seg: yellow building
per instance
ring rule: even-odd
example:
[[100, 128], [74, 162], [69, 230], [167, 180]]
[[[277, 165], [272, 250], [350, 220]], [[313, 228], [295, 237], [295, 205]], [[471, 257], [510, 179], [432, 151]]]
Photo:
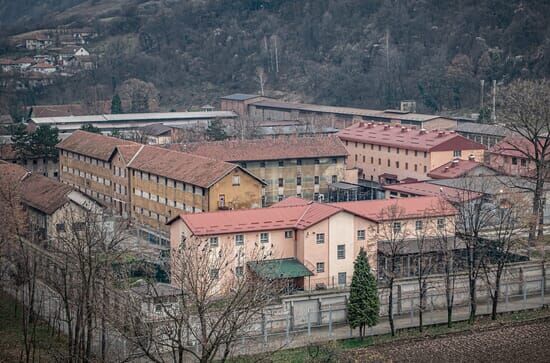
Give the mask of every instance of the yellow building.
[[131, 191], [130, 202], [132, 207], [131, 214], [135, 220], [161, 230], [169, 230], [164, 224], [174, 216], [184, 212], [193, 213], [230, 209], [257, 208], [261, 207], [262, 189], [265, 183], [245, 169], [237, 165], [204, 157], [152, 146], [143, 146], [134, 156], [127, 166]]
[[363, 179], [380, 182], [382, 184], [390, 184], [409, 179], [425, 180], [429, 179], [428, 174], [434, 169], [457, 158], [465, 160], [483, 161], [485, 146], [457, 134], [453, 131], [443, 131], [419, 129], [410, 127], [360, 122], [341, 131], [337, 134], [344, 143], [349, 155], [347, 165], [361, 169], [361, 175]]

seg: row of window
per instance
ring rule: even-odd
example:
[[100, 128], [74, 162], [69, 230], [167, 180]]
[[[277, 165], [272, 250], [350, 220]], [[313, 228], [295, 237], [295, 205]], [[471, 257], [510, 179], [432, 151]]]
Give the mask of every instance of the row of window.
[[159, 184], [164, 184], [165, 186], [180, 190], [184, 192], [188, 192], [204, 196], [206, 194], [206, 190], [200, 187], [194, 185], [188, 184], [171, 179], [164, 177], [136, 170], [132, 170], [132, 176], [140, 179], [146, 181], [153, 181]]
[[98, 200], [102, 200], [107, 202], [111, 204], [113, 200], [112, 197], [108, 196], [98, 192], [95, 192], [89, 189], [82, 187], [82, 186], [64, 181], [64, 183], [65, 183], [72, 186], [81, 192], [86, 194], [92, 197], [94, 197]]
[[[363, 149], [366, 149], [366, 146], [369, 145], [371, 150], [374, 150], [374, 144], [369, 144], [361, 143], [363, 147]], [[391, 153], [392, 149], [391, 145], [386, 147], [388, 153]], [[405, 153], [405, 155], [409, 155], [409, 149], [403, 149]], [[377, 145], [377, 147], [378, 151], [382, 151], [382, 147], [381, 145]], [[396, 154], [400, 154], [400, 148], [393, 148], [396, 150]], [[419, 152], [419, 151], [415, 150], [414, 152], [414, 156], [417, 157]], [[422, 152], [424, 158], [427, 158], [427, 152]], [[354, 142], [355, 149], [356, 148], [358, 147], [358, 142]], [[348, 146], [350, 141], [346, 140], [345, 142], [346, 146]]]
[[[400, 161], [395, 161], [395, 168], [399, 169], [401, 164], [400, 165]], [[405, 170], [409, 170], [409, 164], [410, 163], [406, 162], [404, 164]], [[391, 159], [387, 159], [387, 166], [391, 168]], [[374, 157], [370, 156], [370, 163], [374, 165]], [[423, 172], [427, 174], [427, 166], [423, 165]], [[418, 170], [418, 165], [414, 163], [414, 171], [417, 172]], [[382, 159], [378, 157], [378, 165], [382, 165]], [[363, 162], [366, 162], [366, 156], [364, 155], [362, 156]], [[355, 154], [355, 160], [357, 163], [358, 159], [358, 155], [356, 154]]]
[[145, 209], [146, 208], [136, 207], [134, 204], [133, 209], [135, 215], [140, 214], [144, 216], [148, 217], [152, 219], [156, 219], [158, 221], [162, 223], [166, 223], [167, 221], [167, 217], [161, 214]]
[[[282, 160], [280, 160], [276, 163], [278, 163], [278, 167], [283, 167], [286, 165], [294, 165], [294, 161], [286, 160], [288, 161]], [[296, 159], [295, 161], [296, 165], [303, 165], [303, 160], [301, 159]], [[262, 161], [261, 160], [260, 165], [261, 169], [266, 167], [266, 161]], [[314, 164], [319, 165], [317, 164], [322, 164], [321, 159], [314, 159]], [[330, 163], [335, 164], [338, 162], [337, 158], [332, 158], [331, 160], [330, 158]], [[240, 164], [243, 168], [247, 168], [248, 164], [245, 162], [240, 163]]]
[[75, 153], [62, 150], [60, 154], [68, 157], [68, 158], [85, 162], [92, 165], [110, 168], [110, 163], [86, 156]]
[[[284, 187], [285, 183], [285, 179], [283, 178], [278, 178], [278, 187]], [[302, 178], [301, 176], [297, 176], [296, 179], [296, 184], [297, 186], [301, 186], [302, 184]], [[319, 185], [320, 183], [320, 176], [314, 176], [314, 185]], [[339, 180], [338, 179], [337, 175], [332, 175], [331, 178], [331, 182], [333, 183], [335, 183]]]
[[149, 193], [139, 189], [133, 188], [133, 194], [141, 197], [145, 199], [151, 200], [164, 205], [183, 210], [189, 212], [202, 212], [202, 209], [187, 205], [184, 203], [177, 202], [176, 200], [171, 200], [152, 193]]
[[111, 185], [111, 180], [106, 178], [101, 177], [91, 173], [87, 172], [74, 168], [68, 167], [65, 165], [63, 165], [62, 170], [67, 173], [75, 175], [102, 184], [109, 186]]

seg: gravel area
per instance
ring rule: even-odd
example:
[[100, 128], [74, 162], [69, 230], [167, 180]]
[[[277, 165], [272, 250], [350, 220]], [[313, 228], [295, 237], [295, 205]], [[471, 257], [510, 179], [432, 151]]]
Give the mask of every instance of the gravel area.
[[357, 350], [350, 354], [350, 358], [355, 361], [404, 362], [527, 362], [550, 362], [550, 319], [548, 319], [511, 325], [479, 331], [472, 331], [436, 338], [427, 338], [420, 340], [385, 344], [370, 348]]

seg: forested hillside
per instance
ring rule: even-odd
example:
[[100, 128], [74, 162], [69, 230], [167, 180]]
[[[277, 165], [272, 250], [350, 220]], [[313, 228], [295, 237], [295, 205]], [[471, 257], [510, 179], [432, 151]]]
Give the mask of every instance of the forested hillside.
[[[233, 92], [259, 92], [259, 72], [266, 80], [265, 89], [268, 94], [283, 95], [290, 99], [323, 103], [378, 108], [395, 107], [401, 99], [416, 99], [420, 110], [431, 112], [460, 109], [477, 110], [481, 78], [506, 83], [515, 78], [547, 77], [550, 72], [550, 5], [549, 1], [487, 0], [434, 0], [412, 1], [382, 0], [297, 0], [109, 1], [81, 1], [78, 8], [71, 7], [80, 1], [17, 1], [26, 5], [24, 13], [45, 27], [51, 18], [52, 25], [75, 23], [93, 26], [100, 33], [97, 41], [89, 46], [101, 57], [98, 69], [85, 76], [65, 81], [34, 97], [39, 101], [68, 102], [83, 96], [90, 87], [98, 85], [108, 98], [116, 85], [131, 77], [154, 83], [160, 93], [162, 106], [167, 108], [188, 106], [214, 102], [220, 95]], [[10, 9], [7, 17], [14, 17], [14, 8], [6, 5], [13, 1], [0, 1], [0, 10]], [[29, 21], [23, 23], [11, 22], [9, 26], [29, 28]], [[46, 17], [39, 15], [49, 9], [53, 11]]]

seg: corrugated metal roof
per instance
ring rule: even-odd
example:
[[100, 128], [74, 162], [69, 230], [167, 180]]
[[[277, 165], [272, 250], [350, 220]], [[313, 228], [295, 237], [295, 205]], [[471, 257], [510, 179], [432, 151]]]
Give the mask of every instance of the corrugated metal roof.
[[225, 99], [238, 101], [242, 101], [254, 98], [261, 97], [260, 95], [250, 94], [237, 93], [229, 95], [226, 96], [222, 96], [221, 99]]

